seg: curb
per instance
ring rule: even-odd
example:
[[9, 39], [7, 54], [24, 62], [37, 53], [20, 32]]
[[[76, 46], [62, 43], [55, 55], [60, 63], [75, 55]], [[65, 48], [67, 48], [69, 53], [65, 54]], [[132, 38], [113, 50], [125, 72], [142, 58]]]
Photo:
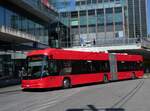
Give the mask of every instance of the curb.
[[150, 75], [144, 75], [143, 78], [145, 79], [149, 79], [150, 77]]

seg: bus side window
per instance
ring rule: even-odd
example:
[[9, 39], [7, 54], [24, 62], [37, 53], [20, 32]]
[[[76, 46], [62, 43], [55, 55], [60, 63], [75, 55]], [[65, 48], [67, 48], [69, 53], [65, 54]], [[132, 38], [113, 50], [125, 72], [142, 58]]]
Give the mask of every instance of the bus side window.
[[59, 73], [61, 74], [59, 75], [62, 75], [71, 74], [72, 70], [71, 61], [63, 61], [62, 66], [62, 67]]
[[81, 72], [82, 66], [82, 62], [80, 61], [74, 61], [76, 60], [72, 61], [72, 74], [79, 74], [84, 72], [82, 70]]
[[140, 70], [142, 70], [144, 66], [144, 65], [141, 61], [139, 64]]
[[50, 75], [57, 75], [58, 71], [56, 70], [58, 69], [57, 66], [57, 62], [54, 60], [49, 60], [49, 68], [48, 68]]

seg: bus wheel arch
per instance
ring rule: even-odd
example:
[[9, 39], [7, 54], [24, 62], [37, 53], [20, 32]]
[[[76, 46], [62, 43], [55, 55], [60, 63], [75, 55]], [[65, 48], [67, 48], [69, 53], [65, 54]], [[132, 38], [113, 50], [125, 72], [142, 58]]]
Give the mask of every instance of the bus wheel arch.
[[66, 89], [72, 87], [71, 80], [69, 77], [65, 77], [63, 80], [62, 85], [62, 87]]

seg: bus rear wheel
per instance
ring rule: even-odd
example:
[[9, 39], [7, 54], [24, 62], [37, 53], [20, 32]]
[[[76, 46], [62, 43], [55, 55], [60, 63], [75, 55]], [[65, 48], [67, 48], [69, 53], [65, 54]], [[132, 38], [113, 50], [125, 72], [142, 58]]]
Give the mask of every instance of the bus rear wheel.
[[136, 79], [136, 77], [135, 72], [132, 72], [132, 76], [131, 79]]
[[105, 75], [104, 74], [103, 81], [104, 83], [108, 83], [109, 81], [107, 76]]
[[68, 79], [64, 79], [63, 82], [63, 88], [65, 88], [66, 89], [71, 87], [71, 81]]

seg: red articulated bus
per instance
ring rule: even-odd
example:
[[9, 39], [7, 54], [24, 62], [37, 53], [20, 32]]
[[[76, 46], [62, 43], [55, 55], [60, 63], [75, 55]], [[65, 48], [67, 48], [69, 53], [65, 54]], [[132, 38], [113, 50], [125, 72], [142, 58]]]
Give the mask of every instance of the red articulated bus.
[[107, 82], [111, 81], [129, 79], [140, 78], [142, 77], [144, 73], [142, 63], [143, 65], [143, 57], [139, 55], [116, 54], [107, 53], [99, 52], [101, 53], [93, 52], [71, 51], [67, 50], [59, 49], [47, 48], [49, 49], [39, 50], [33, 51], [28, 53], [27, 58], [27, 72], [26, 76], [23, 77], [22, 84], [22, 88], [24, 89], [37, 88], [48, 88], [61, 87], [68, 88], [72, 86], [73, 85], [85, 84], [90, 83], [103, 82]]

